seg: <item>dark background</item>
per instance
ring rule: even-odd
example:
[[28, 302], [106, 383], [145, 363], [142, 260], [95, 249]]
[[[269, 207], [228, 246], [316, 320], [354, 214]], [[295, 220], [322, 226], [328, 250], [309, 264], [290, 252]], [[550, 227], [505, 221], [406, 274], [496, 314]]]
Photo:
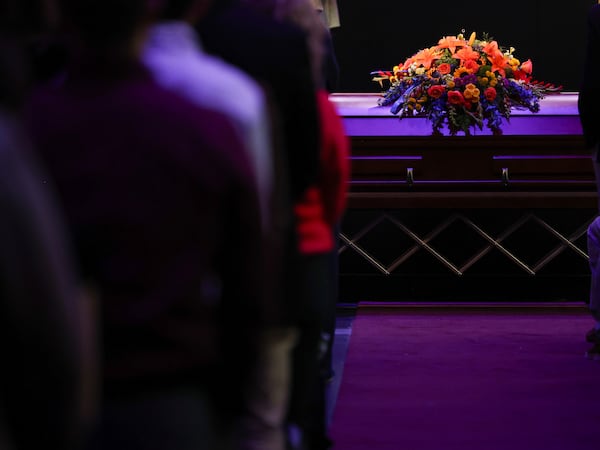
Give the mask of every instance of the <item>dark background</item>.
[[341, 27], [331, 30], [340, 69], [340, 92], [380, 92], [379, 85], [371, 80], [370, 72], [378, 69], [389, 70], [421, 49], [435, 45], [442, 36], [459, 34], [463, 28], [466, 38], [475, 30], [479, 38], [485, 31], [503, 47], [514, 47], [516, 57], [522, 61], [531, 59], [533, 63], [533, 79], [563, 86], [565, 91], [578, 91], [584, 55], [587, 11], [597, 0], [572, 0], [557, 6], [556, 2], [535, 0], [524, 0], [513, 2], [487, 2], [459, 3], [440, 0], [419, 1], [391, 0], [368, 1], [364, 0], [338, 0]]

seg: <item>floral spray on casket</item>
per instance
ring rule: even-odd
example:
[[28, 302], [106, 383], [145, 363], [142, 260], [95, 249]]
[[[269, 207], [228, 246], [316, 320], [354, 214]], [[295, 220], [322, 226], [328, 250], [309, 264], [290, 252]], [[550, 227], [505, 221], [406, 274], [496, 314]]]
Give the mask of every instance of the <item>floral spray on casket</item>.
[[532, 63], [529, 59], [523, 62], [516, 58], [513, 47], [506, 49], [499, 46], [497, 42], [485, 34], [478, 40], [474, 31], [467, 41], [462, 34], [443, 37], [436, 45], [419, 51], [391, 71], [378, 71], [370, 73], [383, 88], [383, 82], [387, 81], [391, 84], [378, 102], [380, 106], [391, 106], [390, 111], [401, 118], [414, 116], [425, 117], [431, 122], [434, 135], [441, 135], [443, 125], [447, 124], [450, 135], [456, 135], [459, 131], [470, 136], [472, 128], [483, 129], [484, 125], [495, 135], [501, 135], [502, 119], [509, 120], [512, 108], [529, 110], [534, 113], [539, 111], [539, 102], [548, 92], [559, 92], [563, 87], [532, 80]]

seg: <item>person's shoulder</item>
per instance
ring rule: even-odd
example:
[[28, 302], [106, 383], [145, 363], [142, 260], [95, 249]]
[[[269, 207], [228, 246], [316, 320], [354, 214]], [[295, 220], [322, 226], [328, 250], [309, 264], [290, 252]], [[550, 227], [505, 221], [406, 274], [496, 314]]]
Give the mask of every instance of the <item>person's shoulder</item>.
[[194, 51], [187, 51], [180, 54], [169, 55], [170, 51], [160, 51], [154, 50], [145, 54], [144, 62], [158, 83], [169, 90], [180, 94], [199, 105], [213, 107], [218, 110], [237, 116], [241, 115], [245, 121], [246, 114], [258, 114], [264, 106], [264, 93], [256, 81], [240, 69], [216, 56], [209, 54], [199, 47]]
[[600, 4], [594, 4], [589, 10], [588, 16], [590, 20], [591, 20], [598, 23], [600, 22]]
[[234, 65], [227, 62], [218, 56], [206, 53], [202, 53], [201, 58], [202, 64], [208, 67], [214, 77], [215, 83], [220, 83], [224, 85], [230, 85], [233, 89], [237, 89], [252, 93], [252, 96], [261, 91], [257, 82], [252, 77], [242, 70]]
[[162, 149], [168, 146], [171, 160], [187, 165], [187, 171], [202, 174], [209, 172], [221, 174], [223, 181], [236, 179], [240, 181], [250, 178], [245, 152], [244, 144], [240, 137], [237, 127], [230, 117], [216, 108], [200, 105], [173, 91], [157, 85], [151, 87], [152, 96], [148, 98], [149, 91], [141, 88], [137, 93], [137, 97], [140, 101], [135, 108], [136, 121], [135, 126], [144, 132], [144, 139], [148, 144]]
[[193, 79], [187, 80], [192, 84], [201, 79], [205, 85], [203, 90], [209, 89], [216, 95], [221, 95], [220, 101], [226, 104], [230, 110], [232, 108], [235, 110], [242, 109], [255, 111], [263, 106], [264, 100], [264, 93], [258, 82], [247, 73], [234, 65], [225, 61], [218, 56], [202, 52], [197, 55], [198, 63]]
[[[184, 133], [190, 136], [198, 136], [229, 135], [233, 127], [231, 121], [226, 115], [218, 110], [207, 105], [201, 105], [176, 92], [152, 83], [151, 88], [141, 89], [137, 92], [138, 109], [154, 116], [163, 128], [166, 127], [178, 129], [180, 133]], [[152, 95], [148, 96], [150, 90]]]
[[214, 82], [220, 84], [221, 89], [215, 89], [215, 93], [221, 96], [216, 99], [216, 107], [246, 124], [256, 122], [257, 119], [266, 120], [266, 100], [264, 91], [257, 81], [245, 72], [238, 68], [217, 58], [213, 58], [216, 71]]
[[161, 96], [156, 98], [158, 102], [154, 106], [157, 117], [163, 130], [181, 139], [185, 138], [192, 141], [201, 142], [205, 151], [211, 149], [224, 156], [230, 154], [237, 156], [242, 148], [242, 144], [235, 124], [229, 115], [217, 108], [206, 105], [201, 105], [194, 102], [185, 97], [166, 89], [156, 89], [161, 92]]

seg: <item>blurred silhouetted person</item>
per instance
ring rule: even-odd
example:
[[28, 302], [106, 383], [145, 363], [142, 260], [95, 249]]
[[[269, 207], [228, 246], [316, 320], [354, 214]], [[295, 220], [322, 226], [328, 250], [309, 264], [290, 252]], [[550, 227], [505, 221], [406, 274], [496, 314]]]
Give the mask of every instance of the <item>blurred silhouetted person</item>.
[[[331, 262], [335, 247], [334, 230], [341, 218], [346, 206], [346, 193], [349, 174], [349, 144], [342, 122], [329, 98], [323, 79], [323, 66], [326, 61], [327, 47], [325, 38], [326, 32], [311, 0], [282, 0], [272, 2], [274, 14], [283, 20], [296, 24], [306, 32], [312, 73], [317, 89], [315, 96], [318, 106], [320, 126], [320, 140], [318, 148], [320, 153], [318, 178], [294, 204], [294, 214], [299, 243], [298, 249], [300, 256], [297, 271], [300, 281], [298, 291], [305, 309], [301, 315], [299, 340], [293, 355], [293, 375], [289, 419], [290, 432], [290, 448], [306, 450], [323, 450], [331, 448], [332, 444], [328, 436], [326, 412], [326, 383], [330, 375], [330, 346], [335, 328], [336, 303], [335, 292], [336, 275]], [[255, 0], [261, 4], [265, 0]]]
[[314, 97], [315, 85], [310, 66], [310, 58], [306, 42], [306, 32], [297, 26], [277, 20], [243, 0], [221, 0], [215, 3], [209, 14], [199, 22], [197, 28], [207, 51], [240, 68], [257, 80], [266, 89], [274, 108], [273, 117], [277, 122], [279, 137], [282, 141], [280, 150], [284, 153], [288, 172], [291, 198], [297, 199], [318, 176], [318, 154], [319, 130], [316, 101]]
[[250, 392], [249, 410], [239, 440], [243, 449], [277, 450], [283, 448], [290, 387], [291, 348], [306, 309], [301, 293], [302, 281], [298, 271], [300, 259], [297, 225], [293, 210], [294, 204], [319, 177], [319, 118], [316, 97], [316, 85], [312, 72], [306, 33], [301, 27], [273, 16], [270, 4], [261, 5], [238, 0], [223, 0], [214, 3], [209, 15], [198, 22], [197, 26], [204, 48], [253, 77], [265, 90], [271, 116], [274, 148], [275, 197], [272, 206], [274, 238], [269, 244], [272, 251], [268, 271], [271, 280], [276, 283], [274, 296], [280, 308], [279, 317], [271, 321], [269, 332], [263, 334], [261, 366], [256, 375], [254, 395]]
[[62, 84], [40, 87], [28, 104], [29, 123], [39, 150], [58, 187], [83, 276], [99, 300], [102, 361], [102, 389], [100, 419], [90, 447], [94, 449], [225, 449], [233, 424], [241, 411], [246, 378], [256, 359], [255, 337], [264, 305], [259, 294], [256, 258], [260, 251], [261, 223], [257, 191], [247, 154], [230, 119], [215, 111], [204, 109], [159, 86], [139, 60], [147, 30], [157, 12], [153, 0], [62, 0], [63, 27], [70, 37], [70, 62]]
[[[600, 5], [593, 5], [589, 11], [587, 21], [587, 38], [582, 83], [580, 87], [578, 102], [579, 113], [585, 142], [590, 151], [594, 165], [597, 185], [597, 190], [600, 196], [600, 133], [598, 117], [598, 106], [600, 102], [600, 89], [597, 76], [600, 70]], [[595, 321], [595, 326], [586, 335], [586, 340], [594, 345], [587, 351], [586, 356], [591, 359], [600, 360], [600, 217], [597, 217], [588, 228], [587, 233], [588, 250], [591, 273], [591, 282], [589, 307], [591, 315]]]
[[165, 7], [157, 22], [150, 27], [149, 36], [143, 51], [142, 59], [160, 85], [178, 93], [201, 106], [219, 111], [231, 120], [248, 150], [257, 183], [265, 233], [269, 233], [270, 207], [273, 184], [273, 161], [270, 125], [266, 101], [262, 88], [247, 74], [234, 66], [206, 53], [198, 36], [192, 25], [205, 15], [210, 5], [215, 0], [164, 0]]
[[51, 181], [35, 156], [29, 137], [21, 123], [21, 107], [30, 85], [31, 70], [27, 55], [27, 42], [31, 32], [36, 31], [42, 23], [34, 23], [37, 3], [27, 3], [28, 9], [20, 1], [4, 1], [0, 6], [0, 337], [2, 344], [2, 368], [0, 372], [0, 448], [10, 450], [36, 450], [42, 448], [76, 450], [82, 442], [84, 422], [82, 406], [82, 373], [83, 369], [81, 309], [79, 304], [78, 285], [69, 240]]
[[[291, 195], [289, 199], [293, 208], [291, 235], [288, 257], [282, 261], [287, 277], [281, 300], [292, 304], [290, 322], [299, 332], [299, 339], [292, 353], [291, 401], [286, 421], [289, 426], [289, 444], [292, 448], [325, 449], [331, 446], [326, 430], [324, 382], [321, 369], [324, 332], [331, 317], [335, 318], [335, 308], [330, 271], [334, 224], [339, 220], [345, 205], [345, 192], [348, 173], [347, 160], [348, 145], [341, 122], [327, 96], [322, 79], [326, 31], [313, 6], [308, 0], [275, 1], [271, 0], [244, 0], [216, 12], [215, 16], [201, 22], [198, 27], [208, 48], [238, 65], [266, 84], [272, 93], [283, 138], [280, 150], [291, 160], [313, 167], [312, 172], [302, 172], [300, 165], [289, 164]], [[319, 130], [316, 139], [307, 140], [305, 135], [301, 148], [295, 138], [308, 130]], [[245, 30], [256, 29], [256, 36], [240, 39], [237, 23]], [[298, 95], [296, 82], [305, 87], [301, 105], [291, 101]], [[236, 33], [226, 37], [224, 31], [234, 29]], [[303, 107], [315, 115], [302, 115]], [[280, 33], [288, 39], [276, 39]], [[314, 108], [307, 105], [314, 102]], [[269, 44], [267, 37], [274, 42]]]
[[[165, 8], [158, 22], [152, 26], [143, 53], [143, 60], [159, 84], [185, 97], [198, 105], [217, 110], [227, 116], [233, 123], [248, 151], [259, 193], [263, 231], [261, 246], [264, 255], [256, 255], [256, 272], [264, 264], [261, 294], [273, 298], [278, 295], [275, 291], [279, 281], [272, 272], [280, 265], [282, 227], [277, 222], [288, 220], [276, 206], [287, 188], [282, 182], [281, 166], [273, 151], [272, 123], [268, 104], [262, 87], [252, 78], [240, 69], [204, 51], [201, 40], [192, 26], [204, 15], [212, 0], [166, 0]], [[236, 446], [241, 449], [283, 450], [285, 443], [282, 423], [285, 418], [289, 385], [289, 350], [294, 342], [294, 331], [278, 325], [278, 311], [272, 311], [269, 325], [258, 331], [259, 347], [258, 364], [244, 395], [246, 407], [237, 427]]]

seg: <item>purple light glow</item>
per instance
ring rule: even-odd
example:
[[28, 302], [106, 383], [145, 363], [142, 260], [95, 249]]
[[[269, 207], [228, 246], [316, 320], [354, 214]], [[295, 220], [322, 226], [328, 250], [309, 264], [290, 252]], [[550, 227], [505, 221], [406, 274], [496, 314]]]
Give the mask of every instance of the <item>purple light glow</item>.
[[496, 155], [492, 157], [495, 160], [518, 160], [533, 159], [537, 160], [556, 159], [588, 159], [591, 157], [584, 155], [504, 155], [496, 156]]
[[351, 159], [354, 160], [423, 160], [422, 156], [352, 156]]
[[485, 180], [422, 180], [409, 182], [405, 180], [351, 180], [349, 184], [409, 184], [413, 185], [422, 184], [514, 184], [537, 184], [541, 183], [554, 184], [576, 184], [587, 185], [595, 182], [592, 180], [569, 180], [563, 179], [559, 180], [553, 179], [528, 179], [514, 180], [512, 179], [507, 182], [499, 179]]

